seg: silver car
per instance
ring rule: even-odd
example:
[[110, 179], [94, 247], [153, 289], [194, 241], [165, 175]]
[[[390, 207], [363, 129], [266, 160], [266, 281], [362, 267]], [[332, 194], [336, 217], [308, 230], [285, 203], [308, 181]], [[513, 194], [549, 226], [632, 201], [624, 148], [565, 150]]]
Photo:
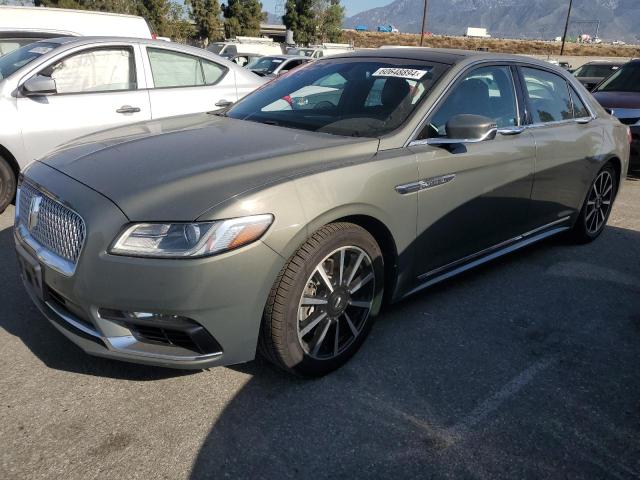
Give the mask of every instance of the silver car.
[[244, 69], [205, 50], [162, 41], [113, 37], [67, 37], [45, 40], [25, 46], [0, 58], [0, 213], [14, 197], [17, 177], [23, 167], [69, 140], [105, 129], [153, 119], [215, 110], [228, 106], [263, 84], [265, 80]]
[[246, 66], [252, 72], [260, 76], [268, 78], [275, 78], [307, 63], [313, 60], [311, 58], [292, 55], [281, 55], [277, 56], [267, 56], [255, 59]]

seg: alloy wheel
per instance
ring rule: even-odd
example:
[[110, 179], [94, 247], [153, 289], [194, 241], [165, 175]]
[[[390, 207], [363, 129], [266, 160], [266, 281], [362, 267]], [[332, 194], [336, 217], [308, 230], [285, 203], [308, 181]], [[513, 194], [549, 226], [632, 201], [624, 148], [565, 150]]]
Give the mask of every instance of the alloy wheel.
[[346, 246], [334, 251], [318, 264], [308, 279], [299, 303], [297, 325], [299, 342], [306, 354], [317, 360], [327, 360], [337, 357], [349, 347], [358, 337], [366, 324], [374, 301], [375, 291], [375, 275], [372, 260], [366, 252], [356, 246]]
[[594, 182], [590, 191], [586, 206], [585, 217], [585, 225], [589, 234], [596, 234], [603, 226], [610, 211], [613, 195], [613, 179], [611, 173], [607, 170], [603, 170], [598, 176]]

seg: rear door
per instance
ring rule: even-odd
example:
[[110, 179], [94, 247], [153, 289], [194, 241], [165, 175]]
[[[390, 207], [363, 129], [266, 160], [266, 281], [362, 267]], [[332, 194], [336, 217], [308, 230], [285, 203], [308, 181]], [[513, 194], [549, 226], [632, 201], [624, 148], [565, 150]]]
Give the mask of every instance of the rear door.
[[598, 148], [602, 140], [602, 130], [591, 128], [592, 115], [577, 93], [562, 76], [552, 71], [539, 67], [520, 66], [520, 70], [526, 98], [529, 123], [528, 129], [533, 133], [536, 144], [535, 180], [532, 195], [532, 208], [530, 218], [530, 227], [535, 228], [554, 223], [562, 223], [581, 208], [585, 194], [592, 179], [593, 169], [589, 162], [597, 162]]
[[144, 88], [142, 66], [135, 54], [140, 51], [137, 45], [124, 44], [92, 48], [82, 48], [53, 61], [45, 66], [36, 74], [51, 77], [56, 81], [57, 94], [32, 97], [21, 96], [16, 100], [26, 154], [29, 161], [39, 158], [60, 145], [81, 136], [109, 128], [151, 119], [148, 93]]
[[169, 49], [170, 48], [145, 46], [148, 76], [150, 84], [149, 93], [153, 118], [159, 118], [217, 110], [227, 102], [236, 102], [238, 98], [234, 72], [222, 64], [206, 58]]
[[[479, 66], [462, 75], [427, 120], [423, 131], [410, 147], [418, 156], [419, 177], [418, 202], [417, 274], [424, 281], [476, 256], [484, 254], [525, 232], [529, 210], [535, 157], [535, 146], [531, 132], [521, 127], [520, 102], [515, 80], [515, 68], [503, 64]], [[489, 117], [496, 121], [499, 131], [495, 139], [476, 143], [458, 144], [454, 147], [427, 145], [428, 139], [446, 136], [445, 125], [450, 118], [460, 114], [473, 114]]]

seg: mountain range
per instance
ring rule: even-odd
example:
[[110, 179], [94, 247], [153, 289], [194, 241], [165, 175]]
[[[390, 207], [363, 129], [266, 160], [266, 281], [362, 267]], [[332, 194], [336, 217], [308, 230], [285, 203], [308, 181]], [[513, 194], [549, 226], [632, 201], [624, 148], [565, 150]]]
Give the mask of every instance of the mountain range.
[[[537, 38], [552, 39], [563, 34], [569, 0], [429, 0], [429, 10], [427, 24], [427, 31], [437, 34], [463, 35], [467, 27], [485, 27], [493, 37], [518, 38]], [[640, 0], [574, 0], [569, 34], [574, 36], [581, 33], [587, 33], [593, 36], [596, 32], [596, 20], [600, 21], [598, 36], [606, 40], [623, 40], [627, 42], [640, 43]], [[402, 32], [420, 32], [424, 0], [395, 0], [389, 5], [364, 11], [345, 20], [345, 27], [367, 26], [369, 30], [376, 30], [378, 25], [392, 24]]]

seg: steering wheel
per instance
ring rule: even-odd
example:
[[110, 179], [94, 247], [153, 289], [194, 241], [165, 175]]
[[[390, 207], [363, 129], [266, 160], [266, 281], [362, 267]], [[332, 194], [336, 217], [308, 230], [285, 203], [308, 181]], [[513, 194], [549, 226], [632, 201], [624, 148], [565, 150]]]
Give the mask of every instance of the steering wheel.
[[336, 107], [332, 102], [328, 101], [322, 101], [320, 102], [314, 106], [314, 109], [319, 110], [325, 110], [332, 109]]

